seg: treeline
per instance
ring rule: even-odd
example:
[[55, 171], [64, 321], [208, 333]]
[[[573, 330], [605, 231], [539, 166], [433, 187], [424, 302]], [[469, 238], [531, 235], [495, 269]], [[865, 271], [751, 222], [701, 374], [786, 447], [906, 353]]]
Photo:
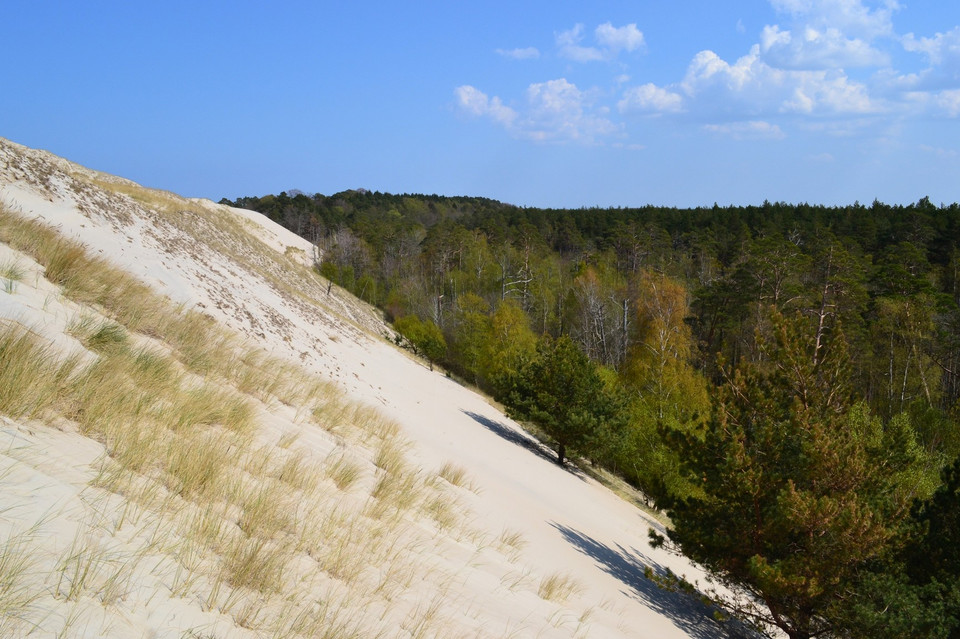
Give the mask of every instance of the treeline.
[[396, 195], [358, 190], [327, 196], [302, 194], [241, 198], [228, 204], [256, 210], [316, 243], [324, 251], [322, 268], [334, 281], [385, 310], [391, 320], [412, 314], [441, 328], [449, 348], [442, 363], [475, 382], [492, 383], [460, 348], [463, 313], [482, 312], [492, 319], [504, 304], [519, 307], [534, 335], [570, 336], [593, 361], [621, 372], [642, 338], [644, 319], [637, 314], [649, 296], [650, 276], [666, 278], [690, 304], [690, 313], [681, 319], [691, 328], [691, 363], [714, 383], [721, 381], [721, 361], [730, 366], [758, 357], [756, 331], [763, 328], [763, 311], [771, 307], [784, 314], [799, 312], [814, 319], [821, 335], [841, 324], [850, 343], [860, 395], [886, 419], [904, 411], [950, 415], [960, 396], [960, 251], [960, 206], [936, 207], [925, 198], [911, 206], [859, 205], [832, 207], [765, 203], [757, 207], [670, 208], [551, 210], [519, 208], [483, 198]]
[[870, 205], [831, 207], [764, 202], [762, 206], [677, 209], [659, 207], [563, 210], [521, 208], [482, 198], [382, 194], [359, 190], [327, 196], [283, 193], [223, 203], [259, 211], [322, 248], [321, 273], [383, 310], [411, 348], [502, 400], [516, 416], [535, 422], [563, 457], [574, 453], [618, 472], [667, 509], [675, 523], [669, 539], [729, 586], [764, 605], [744, 608], [730, 599], [725, 606], [760, 627], [777, 627], [791, 636], [958, 636], [960, 551], [931, 534], [960, 520], [960, 335], [960, 205], [935, 206], [926, 198], [908, 206]]

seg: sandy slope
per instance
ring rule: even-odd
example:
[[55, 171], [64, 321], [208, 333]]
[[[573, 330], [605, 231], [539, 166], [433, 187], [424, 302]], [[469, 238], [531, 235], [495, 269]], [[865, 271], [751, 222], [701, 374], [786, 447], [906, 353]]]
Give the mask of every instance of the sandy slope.
[[[0, 140], [0, 201], [28, 216], [42, 219], [106, 257], [176, 301], [205, 312], [246, 335], [260, 347], [290, 359], [340, 384], [345, 394], [375, 406], [399, 422], [413, 446], [409, 454], [425, 469], [453, 461], [466, 469], [478, 490], [465, 494], [471, 521], [494, 534], [503, 529], [521, 531], [528, 543], [522, 557], [532, 576], [568, 572], [584, 587], [561, 610], [544, 607], [527, 592], [487, 600], [484, 591], [495, 587], [489, 577], [464, 573], [461, 600], [475, 621], [461, 632], [469, 636], [710, 637], [722, 635], [701, 607], [683, 596], [660, 591], [643, 577], [643, 567], [668, 568], [696, 580], [702, 576], [685, 559], [650, 549], [646, 538], [652, 520], [590, 479], [556, 466], [508, 419], [483, 398], [407, 356], [382, 337], [390, 333], [375, 313], [335, 288], [329, 297], [322, 283], [297, 282], [305, 290], [293, 293], [283, 282], [297, 276], [293, 267], [311, 263], [311, 245], [257, 214], [159, 193], [155, 203], [122, 194], [138, 192], [135, 185], [90, 171], [45, 154]], [[4, 420], [3, 437], [41, 442], [43, 450], [31, 454], [50, 457], [17, 472], [21, 497], [43, 494], [48, 503], [32, 506], [35, 512], [69, 509], [82, 492], [86, 464], [98, 455], [98, 445], [77, 435], [52, 431], [38, 435], [43, 425], [27, 426]], [[25, 285], [20, 296], [0, 294], [1, 316], [23, 322], [28, 316], [52, 337], [70, 346], [62, 331], [69, 311], [50, 302], [51, 291], [41, 286], [28, 299]], [[113, 621], [108, 633], [114, 636], [161, 636], [173, 618], [199, 614], [182, 605]], [[284, 274], [268, 264], [243, 262], [250, 242], [260, 242], [288, 258], [292, 269]], [[232, 233], [221, 235], [209, 219], [231, 220]], [[191, 206], [211, 212], [212, 219], [188, 211]], [[229, 627], [220, 623], [217, 636], [228, 636]], [[564, 623], [561, 615], [578, 616], [577, 623]]]

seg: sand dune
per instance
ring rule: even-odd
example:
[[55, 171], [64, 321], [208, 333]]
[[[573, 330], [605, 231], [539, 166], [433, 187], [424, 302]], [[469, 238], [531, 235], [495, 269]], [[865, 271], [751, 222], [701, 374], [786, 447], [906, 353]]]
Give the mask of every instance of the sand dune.
[[[377, 312], [312, 273], [313, 246], [257, 214], [160, 192], [74, 165], [60, 158], [0, 139], [0, 203], [11, 218], [38, 221], [157, 292], [170, 313], [210, 318], [224, 340], [218, 354], [236, 365], [194, 368], [162, 331], [126, 327], [123, 349], [153, 349], [178, 372], [172, 397], [222, 390], [251, 413], [252, 426], [230, 429], [224, 416], [174, 429], [159, 422], [158, 450], [221, 436], [225, 465], [218, 478], [227, 488], [189, 490], [170, 479], [172, 468], [150, 460], [122, 468], [122, 481], [105, 476], [119, 463], [119, 441], [129, 429], [106, 430], [55, 401], [33, 414], [0, 416], [0, 580], [0, 633], [5, 636], [142, 637], [716, 637], [724, 634], [695, 599], [658, 590], [644, 575], [645, 567], [703, 578], [685, 559], [649, 548], [646, 532], [656, 521], [583, 474], [564, 470], [487, 400], [399, 350]], [[124, 324], [104, 302], [70, 294], [28, 250], [0, 242], [0, 329], [26, 331], [58, 362], [74, 353], [77, 371], [121, 355], [93, 346], [92, 336], [108, 325]], [[264, 568], [259, 581], [244, 581], [230, 566], [237, 552], [275, 553], [280, 571]], [[173, 399], [149, 399], [145, 415]], [[250, 374], [263, 375], [262, 383], [251, 390]], [[298, 393], [317, 379], [321, 391]], [[217, 528], [209, 537], [194, 532], [203, 526]]]

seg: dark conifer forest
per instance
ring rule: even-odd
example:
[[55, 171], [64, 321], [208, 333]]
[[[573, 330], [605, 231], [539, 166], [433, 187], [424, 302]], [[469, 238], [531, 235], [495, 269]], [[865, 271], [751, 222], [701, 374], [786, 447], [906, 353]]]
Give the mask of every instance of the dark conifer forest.
[[783, 203], [686, 209], [656, 207], [561, 210], [518, 207], [483, 198], [388, 194], [353, 189], [329, 196], [286, 193], [221, 202], [259, 212], [318, 245], [320, 274], [383, 310], [404, 344], [447, 372], [494, 395], [515, 416], [530, 423], [565, 458], [608, 468], [639, 488], [672, 519], [669, 535], [655, 539], [689, 555], [730, 589], [713, 597], [728, 612], [761, 629], [777, 628], [791, 637], [960, 637], [960, 551], [954, 542], [960, 505], [960, 204], [937, 205], [924, 198], [908, 206], [874, 203], [835, 207]]

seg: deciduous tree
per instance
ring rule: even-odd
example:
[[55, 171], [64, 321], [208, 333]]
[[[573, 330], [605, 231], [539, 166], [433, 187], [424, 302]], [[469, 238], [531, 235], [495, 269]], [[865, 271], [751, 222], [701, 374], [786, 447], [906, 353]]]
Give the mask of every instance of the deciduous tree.
[[442, 331], [430, 320], [421, 321], [416, 315], [407, 315], [396, 320], [394, 327], [408, 342], [415, 354], [421, 355], [427, 359], [432, 371], [434, 364], [442, 360], [446, 352], [446, 343]]

